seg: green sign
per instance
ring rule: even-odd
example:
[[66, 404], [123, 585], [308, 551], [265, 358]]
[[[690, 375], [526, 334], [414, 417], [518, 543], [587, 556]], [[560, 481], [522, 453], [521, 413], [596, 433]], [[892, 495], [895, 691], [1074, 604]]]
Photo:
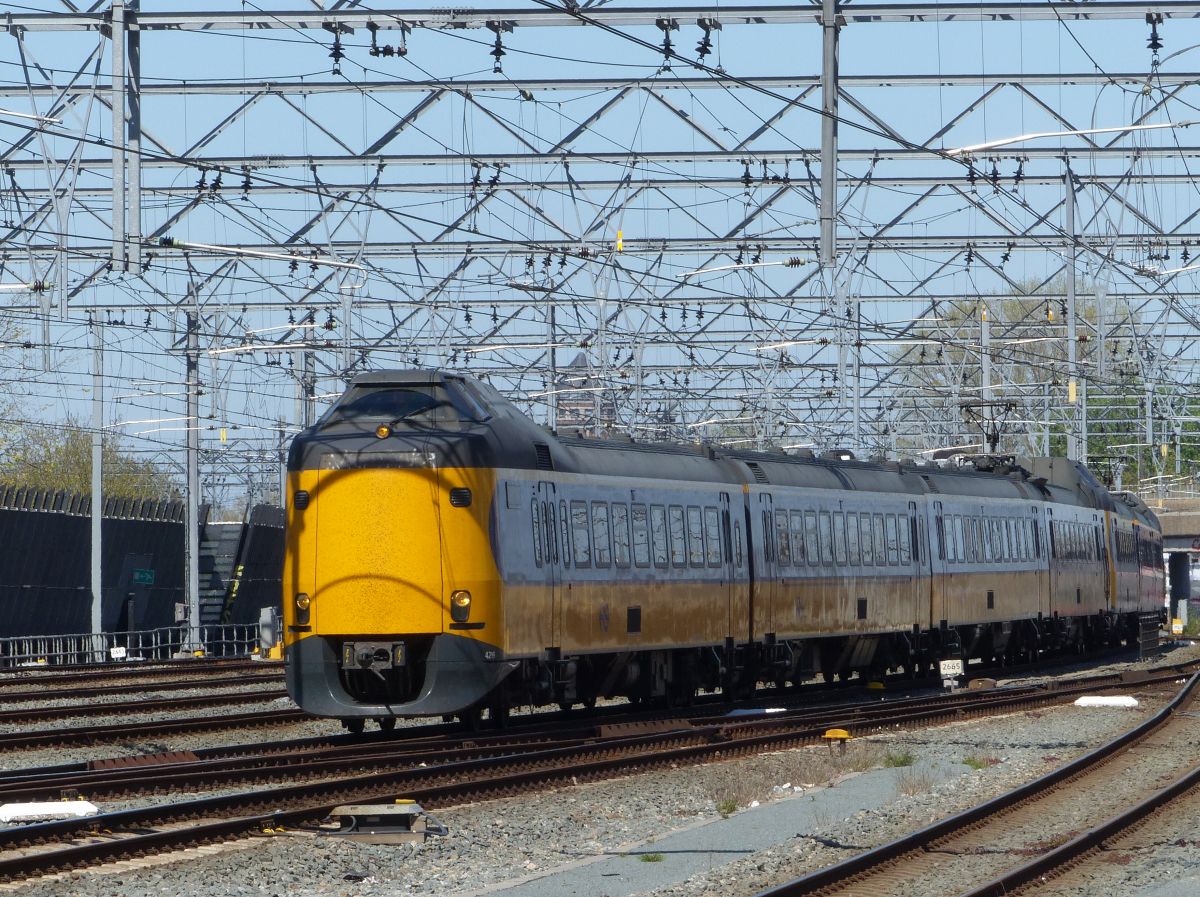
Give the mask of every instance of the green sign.
[[133, 583], [137, 585], [144, 585], [149, 586], [155, 584], [155, 571], [152, 569], [135, 568], [133, 571]]

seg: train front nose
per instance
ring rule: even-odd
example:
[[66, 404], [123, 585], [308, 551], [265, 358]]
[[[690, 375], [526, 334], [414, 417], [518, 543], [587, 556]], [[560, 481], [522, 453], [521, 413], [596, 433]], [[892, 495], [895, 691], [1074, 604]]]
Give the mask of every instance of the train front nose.
[[433, 635], [442, 631], [442, 565], [438, 515], [436, 471], [429, 469], [380, 468], [352, 470], [321, 470], [318, 477], [312, 546], [315, 556], [312, 593], [315, 622], [323, 634], [353, 637], [392, 633]]

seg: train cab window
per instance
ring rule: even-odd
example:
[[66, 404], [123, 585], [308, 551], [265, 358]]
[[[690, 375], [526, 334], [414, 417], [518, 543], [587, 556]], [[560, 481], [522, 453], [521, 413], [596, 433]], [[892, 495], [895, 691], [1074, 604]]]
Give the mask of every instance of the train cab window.
[[704, 567], [704, 537], [702, 515], [701, 509], [696, 506], [687, 506], [688, 564], [693, 567]]
[[807, 563], [811, 566], [816, 566], [819, 561], [819, 545], [816, 512], [809, 511], [805, 513], [805, 536]]
[[790, 511], [789, 515], [791, 548], [793, 561], [797, 566], [803, 566], [806, 562], [806, 553], [804, 539], [804, 530], [803, 513], [799, 511]]
[[847, 564], [846, 528], [844, 514], [836, 511], [833, 515], [833, 537], [834, 561], [840, 566]]
[[777, 558], [779, 566], [790, 566], [792, 562], [792, 554], [790, 545], [788, 512], [783, 510], [775, 510], [775, 523], [777, 554]]
[[861, 538], [860, 542], [861, 546], [862, 562], [863, 566], [873, 566], [875, 562], [874, 557], [871, 515], [866, 513], [860, 514], [861, 530]]
[[630, 564], [630, 547], [629, 514], [627, 504], [614, 502], [611, 506], [611, 517], [613, 548], [613, 560], [615, 565], [620, 568], [628, 568]]
[[668, 530], [665, 506], [660, 505], [652, 505], [650, 509], [650, 524], [653, 565], [658, 568], [667, 568], [669, 559], [668, 544]]
[[848, 563], [853, 566], [858, 566], [861, 562], [859, 535], [859, 523], [857, 513], [851, 512], [846, 515], [846, 537], [848, 557]]
[[876, 565], [881, 566], [887, 566], [887, 547], [885, 531], [884, 518], [882, 514], [873, 514], [874, 548]]
[[910, 543], [909, 539], [910, 527], [909, 528], [910, 519], [906, 516], [899, 517], [898, 533], [899, 553], [901, 565], [906, 566], [911, 565]]
[[719, 568], [722, 562], [720, 518], [717, 509], [712, 507], [705, 507], [704, 512], [704, 527], [707, 565]]
[[830, 512], [822, 511], [819, 516], [819, 526], [820, 544], [821, 562], [826, 565], [832, 564], [833, 560], [832, 532]]
[[673, 505], [668, 508], [669, 513], [671, 562], [674, 567], [685, 567], [687, 562], [686, 533], [684, 519], [684, 511], [681, 506]]
[[647, 506], [643, 504], [633, 504], [631, 509], [632, 521], [633, 560], [636, 567], [643, 568], [648, 567], [650, 563], [650, 543]]
[[591, 511], [592, 533], [594, 542], [593, 553], [596, 568], [606, 568], [610, 566], [611, 560], [611, 550], [609, 508], [607, 502], [591, 502]]
[[540, 569], [543, 564], [543, 546], [544, 538], [542, 522], [541, 507], [536, 498], [531, 501], [532, 507], [532, 525], [533, 545], [535, 565]]
[[574, 563], [577, 568], [591, 567], [591, 538], [589, 524], [587, 503], [583, 501], [573, 500], [571, 504], [571, 525]]
[[569, 521], [565, 499], [559, 501], [559, 522], [562, 546], [562, 558], [564, 567], [570, 567], [572, 554], [571, 549], [571, 543], [569, 531]]

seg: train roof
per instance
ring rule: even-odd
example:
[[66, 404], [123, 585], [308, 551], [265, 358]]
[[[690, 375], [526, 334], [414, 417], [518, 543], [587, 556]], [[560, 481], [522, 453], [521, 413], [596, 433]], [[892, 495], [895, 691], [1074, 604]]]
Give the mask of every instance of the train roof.
[[1153, 512], [1134, 497], [1113, 497], [1081, 463], [1063, 458], [968, 457], [957, 467], [929, 463], [855, 460], [848, 451], [819, 457], [727, 449], [701, 443], [689, 444], [641, 443], [627, 437], [591, 438], [555, 433], [538, 425], [491, 386], [462, 373], [434, 370], [388, 370], [363, 373], [353, 379], [351, 387], [390, 386], [447, 386], [469, 390], [475, 403], [487, 409], [488, 419], [478, 424], [489, 431], [497, 465], [530, 469], [551, 469], [574, 473], [703, 482], [936, 495], [977, 498], [1008, 498], [1046, 501], [1114, 511], [1157, 525]]

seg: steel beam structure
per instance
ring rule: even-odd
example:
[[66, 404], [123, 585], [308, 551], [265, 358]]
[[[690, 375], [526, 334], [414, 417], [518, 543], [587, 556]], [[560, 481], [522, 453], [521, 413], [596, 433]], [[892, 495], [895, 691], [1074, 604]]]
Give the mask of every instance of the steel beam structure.
[[[164, 398], [133, 401], [108, 419], [165, 419], [132, 432], [158, 452], [184, 440], [212, 490], [234, 489], [239, 457], [264, 469], [262, 488], [275, 481], [280, 429], [301, 425], [356, 371], [385, 366], [456, 366], [486, 376], [548, 423], [735, 444], [845, 446], [889, 455], [978, 440], [962, 407], [981, 396], [1015, 404], [1005, 449], [1018, 450], [1071, 437], [1071, 454], [1088, 455], [1088, 430], [1154, 441], [1200, 415], [1182, 385], [1195, 381], [1200, 299], [1190, 262], [1199, 245], [1193, 175], [1200, 149], [1188, 129], [1200, 78], [1182, 49], [1178, 71], [1131, 50], [1106, 72], [1027, 66], [1031, 71], [887, 71], [887, 53], [868, 54], [871, 71], [847, 71], [841, 51], [890, 35], [993, 35], [1005, 41], [1007, 21], [1090, 40], [1111, 22], [1142, 21], [1146, 7], [1125, 3], [934, 3], [620, 7], [367, 10], [348, 3], [200, 12], [151, 0], [101, 3], [90, 11], [42, 0], [43, 11], [10, 11], [1, 37], [22, 65], [0, 71], [0, 107], [33, 119], [0, 115], [0, 282], [0, 307], [27, 339], [7, 352], [56, 372], [64, 393], [83, 377], [54, 350], [87, 315], [104, 321], [114, 359], [184, 351], [185, 359], [150, 364]], [[234, 64], [214, 47], [248, 47], [272, 65]], [[1156, 5], [1167, 22], [1200, 15], [1200, 2]], [[820, 71], [794, 73], [794, 58], [821, 59]], [[805, 55], [758, 52], [759, 46], [805, 47]], [[559, 64], [545, 54], [547, 28], [553, 32]], [[690, 55], [675, 49], [694, 35], [702, 41]], [[1064, 194], [1064, 159], [1075, 185]]]

